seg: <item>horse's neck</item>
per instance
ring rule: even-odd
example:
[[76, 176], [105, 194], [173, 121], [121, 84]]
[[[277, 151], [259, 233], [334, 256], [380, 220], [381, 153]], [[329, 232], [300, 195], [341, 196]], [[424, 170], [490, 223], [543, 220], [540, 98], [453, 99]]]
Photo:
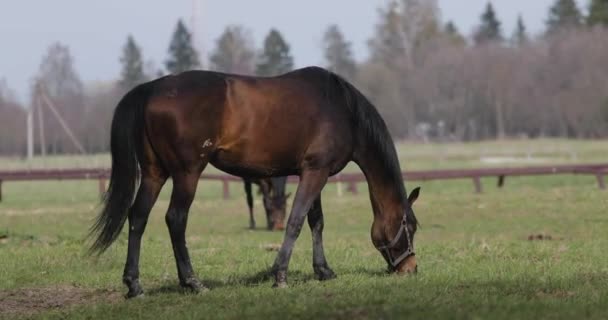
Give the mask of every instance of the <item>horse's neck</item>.
[[390, 170], [383, 165], [381, 161], [371, 155], [358, 158], [357, 163], [366, 177], [368, 184], [373, 211], [376, 218], [390, 218], [394, 215], [401, 215], [403, 211], [405, 196], [400, 193], [403, 187], [398, 185], [403, 183], [401, 177], [395, 177]]

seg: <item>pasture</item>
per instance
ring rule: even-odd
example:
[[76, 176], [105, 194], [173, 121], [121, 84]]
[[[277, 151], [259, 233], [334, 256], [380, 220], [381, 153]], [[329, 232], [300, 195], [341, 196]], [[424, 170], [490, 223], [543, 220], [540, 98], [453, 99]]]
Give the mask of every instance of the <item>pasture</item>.
[[[608, 306], [608, 199], [606, 191], [598, 190], [595, 179], [588, 176], [547, 176], [539, 177], [507, 178], [504, 189], [495, 188], [495, 179], [484, 179], [484, 194], [473, 194], [470, 180], [423, 182], [405, 182], [408, 191], [419, 185], [423, 189], [414, 209], [422, 226], [415, 236], [419, 271], [417, 275], [401, 277], [385, 274], [386, 264], [369, 239], [372, 216], [367, 190], [362, 185], [358, 196], [347, 193], [338, 198], [335, 185], [328, 185], [323, 194], [325, 221], [324, 243], [328, 262], [339, 277], [333, 281], [319, 282], [313, 279], [310, 229], [305, 225], [296, 244], [290, 266], [288, 289], [271, 289], [272, 280], [266, 275], [275, 258], [274, 248], [282, 242], [283, 233], [248, 229], [248, 216], [242, 185], [232, 183], [232, 199], [222, 200], [220, 183], [200, 183], [190, 214], [187, 239], [195, 272], [211, 290], [198, 295], [186, 294], [179, 289], [174, 258], [164, 218], [171, 185], [167, 184], [153, 210], [142, 242], [141, 281], [146, 293], [144, 298], [127, 301], [121, 297], [127, 291], [121, 282], [126, 252], [125, 232], [110, 250], [98, 258], [86, 256], [86, 234], [97, 212], [98, 196], [96, 182], [30, 182], [8, 183], [3, 186], [4, 199], [0, 207], [0, 318], [170, 318], [174, 319], [309, 318], [361, 319], [396, 318], [502, 319], [545, 318], [605, 318]], [[437, 145], [399, 144], [399, 152], [403, 170], [491, 166], [499, 160], [501, 166], [547, 163], [608, 162], [608, 142], [536, 141]], [[106, 166], [108, 156], [51, 158], [45, 162], [23, 163], [15, 159], [0, 159], [2, 169], [41, 167]], [[255, 208], [258, 226], [264, 221], [260, 196], [256, 196]]]

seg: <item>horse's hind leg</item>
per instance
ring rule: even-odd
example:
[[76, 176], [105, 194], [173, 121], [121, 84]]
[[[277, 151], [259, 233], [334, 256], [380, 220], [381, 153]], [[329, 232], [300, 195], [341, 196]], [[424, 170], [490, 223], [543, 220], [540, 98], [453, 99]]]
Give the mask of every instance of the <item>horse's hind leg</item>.
[[265, 210], [265, 214], [267, 223], [267, 229], [272, 230], [274, 224], [272, 217], [272, 191], [271, 184], [269, 179], [260, 179], [260, 191], [262, 192], [263, 204]]
[[123, 275], [123, 282], [128, 288], [127, 298], [131, 298], [143, 294], [143, 290], [139, 282], [139, 263], [141, 240], [143, 234], [148, 220], [149, 214], [167, 177], [162, 169], [150, 170], [150, 168], [145, 168], [142, 172], [141, 183], [139, 187], [135, 201], [129, 210], [128, 219], [129, 225], [128, 248], [127, 258]]
[[324, 221], [321, 202], [321, 195], [316, 199], [308, 213], [308, 223], [312, 233], [313, 249], [313, 268], [316, 276], [321, 281], [336, 278], [335, 274], [328, 264], [325, 257], [322, 238], [322, 234], [324, 226]]
[[256, 227], [255, 219], [253, 213], [253, 202], [252, 189], [252, 185], [251, 181], [247, 180], [244, 181], [244, 186], [246, 194], [247, 202], [249, 208], [250, 218], [250, 229], [255, 229]]
[[166, 223], [169, 230], [177, 266], [178, 275], [181, 287], [191, 289], [197, 292], [204, 289], [203, 285], [194, 274], [186, 244], [185, 235], [189, 210], [195, 195], [200, 173], [196, 170], [193, 172], [173, 175], [173, 182], [174, 184], [169, 207], [166, 216]]

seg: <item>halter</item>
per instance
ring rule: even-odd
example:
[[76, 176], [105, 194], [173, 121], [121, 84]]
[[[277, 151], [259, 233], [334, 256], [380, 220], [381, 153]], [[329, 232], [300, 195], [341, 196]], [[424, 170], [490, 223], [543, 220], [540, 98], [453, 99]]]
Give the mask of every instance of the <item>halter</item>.
[[[388, 245], [377, 247], [377, 249], [381, 251], [388, 257], [388, 261], [391, 266], [395, 268], [405, 259], [411, 256], [415, 255], [414, 249], [410, 239], [410, 233], [407, 227], [406, 222], [406, 215], [404, 214], [398, 233]], [[394, 259], [389, 249], [392, 249], [396, 246], [400, 239], [403, 233], [405, 233], [408, 246], [407, 250], [399, 256]]]

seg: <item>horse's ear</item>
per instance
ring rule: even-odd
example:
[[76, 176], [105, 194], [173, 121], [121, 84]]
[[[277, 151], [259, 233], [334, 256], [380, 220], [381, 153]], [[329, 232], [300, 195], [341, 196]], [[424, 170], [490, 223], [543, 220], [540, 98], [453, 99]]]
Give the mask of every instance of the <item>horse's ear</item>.
[[417, 199], [419, 195], [420, 191], [420, 187], [416, 187], [410, 194], [408, 198], [408, 201], [410, 205], [413, 205], [414, 203]]

